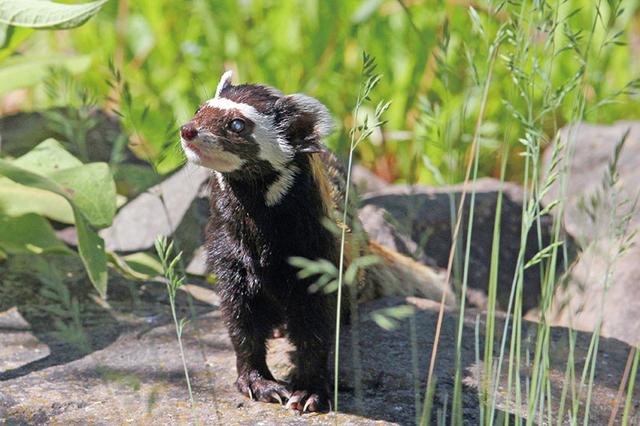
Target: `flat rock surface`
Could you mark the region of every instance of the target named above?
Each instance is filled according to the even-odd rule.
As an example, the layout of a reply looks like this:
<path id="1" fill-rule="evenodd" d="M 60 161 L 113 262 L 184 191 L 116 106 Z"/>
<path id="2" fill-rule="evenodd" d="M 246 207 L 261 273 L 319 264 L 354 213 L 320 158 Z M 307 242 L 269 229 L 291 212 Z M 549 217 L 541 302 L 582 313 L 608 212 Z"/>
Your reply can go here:
<path id="1" fill-rule="evenodd" d="M 125 290 L 113 282 L 108 306 L 85 306 L 83 312 L 95 320 L 82 322 L 91 349 L 81 355 L 70 345 L 61 343 L 60 330 L 53 322 L 36 322 L 24 304 L 7 308 L 0 316 L 0 418 L 7 424 L 225 424 L 254 425 L 334 424 L 357 425 L 384 424 L 414 424 L 416 407 L 423 393 L 439 305 L 428 300 L 389 298 L 361 305 L 356 335 L 346 325 L 341 335 L 340 402 L 338 414 L 295 414 L 278 405 L 253 402 L 237 393 L 233 384 L 235 377 L 234 354 L 217 309 L 215 292 L 201 285 L 187 287 L 193 295 L 190 300 L 183 291 L 178 294 L 178 316 L 195 316 L 186 327 L 183 340 L 195 403 L 190 404 L 174 327 L 162 284 L 148 284 L 141 287 L 134 301 L 129 299 Z M 627 345 L 612 339 L 601 339 L 591 412 L 592 424 L 606 424 L 622 376 L 629 350 Z M 463 326 L 462 363 L 465 374 L 463 392 L 464 424 L 474 425 L 479 423 L 477 388 L 480 366 L 476 360 L 475 344 L 483 345 L 482 332 L 476 340 L 476 328 L 484 330 L 483 319 L 470 311 Z M 444 402 L 451 401 L 455 353 L 456 312 L 446 312 L 435 371 L 438 381 L 434 401 L 434 412 L 442 411 Z M 559 328 L 552 331 L 553 355 L 551 369 L 554 395 L 561 393 L 568 350 L 568 331 Z M 385 331 L 371 320 L 371 312 L 407 303 L 417 308 L 412 320 L 401 320 L 394 331 Z M 269 364 L 277 378 L 284 378 L 289 367 L 287 352 L 291 349 L 285 338 L 270 340 Z M 576 367 L 581 369 L 589 344 L 589 334 L 578 334 L 576 341 Z M 506 403 L 500 387 L 496 407 L 507 412 L 519 411 Z M 525 324 L 523 333 L 535 342 L 536 324 Z M 502 319 L 498 319 L 497 336 L 501 336 Z"/>

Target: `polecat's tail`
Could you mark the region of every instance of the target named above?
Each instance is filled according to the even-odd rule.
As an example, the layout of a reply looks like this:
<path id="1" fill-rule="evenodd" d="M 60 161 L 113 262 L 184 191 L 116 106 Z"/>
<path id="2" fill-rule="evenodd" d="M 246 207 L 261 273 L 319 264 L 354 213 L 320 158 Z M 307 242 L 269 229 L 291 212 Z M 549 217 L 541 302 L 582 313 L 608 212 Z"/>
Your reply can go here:
<path id="1" fill-rule="evenodd" d="M 444 274 L 432 268 L 417 262 L 410 258 L 387 248 L 370 239 L 368 245 L 369 252 L 379 257 L 382 261 L 367 268 L 365 275 L 365 294 L 361 294 L 360 298 L 373 299 L 385 296 L 415 296 L 422 297 L 437 301 L 441 300 L 444 295 L 446 305 L 455 306 L 456 298 L 448 283 Z"/>

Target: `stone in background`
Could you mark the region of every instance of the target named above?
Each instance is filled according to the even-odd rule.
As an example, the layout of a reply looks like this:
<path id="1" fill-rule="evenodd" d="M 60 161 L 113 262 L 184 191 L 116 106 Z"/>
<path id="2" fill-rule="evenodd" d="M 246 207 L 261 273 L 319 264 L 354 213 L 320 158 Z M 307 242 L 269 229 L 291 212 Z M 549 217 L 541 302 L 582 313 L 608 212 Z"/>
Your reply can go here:
<path id="1" fill-rule="evenodd" d="M 633 345 L 640 343 L 640 324 L 638 320 L 640 304 L 640 235 L 633 237 L 633 246 L 616 261 L 612 261 L 620 245 L 613 234 L 610 220 L 613 213 L 621 215 L 624 208 L 617 211 L 610 205 L 602 205 L 595 210 L 595 216 L 593 220 L 580 208 L 581 200 L 587 200 L 601 188 L 608 165 L 612 158 L 616 144 L 629 129 L 629 135 L 622 149 L 618 166 L 620 195 L 631 200 L 637 199 L 640 189 L 640 122 L 620 122 L 610 126 L 584 124 L 563 128 L 560 133 L 561 140 L 566 143 L 569 137 L 573 138 L 574 151 L 569 168 L 569 177 L 565 194 L 565 212 L 563 218 L 565 228 L 585 250 L 578 257 L 565 284 L 558 287 L 552 312 L 551 322 L 555 325 L 569 326 L 581 330 L 592 331 L 602 317 L 602 335 L 609 337 L 615 337 Z M 636 206 L 629 224 L 629 231 L 638 230 L 640 223 L 640 206 Z M 557 182 L 544 201 L 550 202 L 561 194 L 560 186 Z M 545 169 L 549 168 L 553 146 L 549 147 L 544 156 Z M 608 269 L 611 274 L 605 298 L 605 283 Z"/>
<path id="2" fill-rule="evenodd" d="M 447 268 L 452 239 L 452 233 L 455 226 L 455 217 L 464 185 L 443 186 L 437 188 L 419 185 L 412 186 L 396 185 L 365 194 L 362 200 L 363 205 L 359 216 L 371 238 L 392 249 L 415 258 L 423 263 L 439 268 Z M 501 309 L 507 309 L 520 247 L 520 242 L 523 193 L 520 186 L 488 178 L 468 184 L 458 245 L 463 260 L 464 256 L 472 190 L 476 192 L 473 226 L 471 238 L 468 284 L 473 303 L 482 307 L 489 283 L 494 223 L 499 191 L 504 193 L 502 203 L 498 281 L 498 302 Z M 525 270 L 523 292 L 523 311 L 527 311 L 538 306 L 540 290 L 540 269 L 533 267 Z M 540 250 L 536 229 L 531 229 L 528 234 L 525 255 L 525 263 Z M 541 221 L 542 247 L 549 245 L 553 218 L 546 216 Z M 460 260 L 459 271 L 464 267 Z"/>

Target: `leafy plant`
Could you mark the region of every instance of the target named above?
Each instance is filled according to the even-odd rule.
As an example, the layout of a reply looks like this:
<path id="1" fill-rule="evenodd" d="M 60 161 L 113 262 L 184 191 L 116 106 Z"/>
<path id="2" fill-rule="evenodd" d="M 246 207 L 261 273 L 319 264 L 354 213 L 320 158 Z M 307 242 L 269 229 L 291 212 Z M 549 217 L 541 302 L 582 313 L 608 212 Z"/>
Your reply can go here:
<path id="1" fill-rule="evenodd" d="M 557 408 L 550 375 L 551 325 L 548 317 L 559 279 L 556 267 L 566 248 L 562 231 L 567 172 L 576 142 L 575 130 L 564 140 L 555 139 L 559 129 L 569 123 L 585 121 L 604 123 L 640 117 L 635 46 L 624 46 L 626 35 L 634 32 L 640 6 L 634 1 L 607 0 L 513 1 L 446 2 L 333 0 L 309 0 L 303 14 L 297 1 L 216 2 L 207 1 L 136 0 L 123 7 L 103 1 L 71 5 L 34 0 L 16 1 L 0 0 L 0 95 L 18 88 L 28 88 L 22 109 L 62 106 L 46 92 L 51 67 L 66 69 L 78 85 L 101 98 L 108 110 L 121 117 L 137 157 L 150 162 L 162 174 L 183 163 L 179 149 L 173 149 L 175 123 L 189 119 L 196 105 L 213 93 L 219 76 L 225 68 L 236 68 L 242 81 L 263 82 L 289 92 L 304 92 L 322 99 L 342 124 L 329 146 L 367 166 L 389 181 L 435 183 L 468 182 L 487 175 L 521 182 L 524 190 L 520 248 L 505 322 L 500 332 L 496 312 L 497 275 L 501 236 L 500 201 L 495 216 L 484 349 L 476 338 L 476 360 L 483 363 L 480 395 L 481 424 L 525 423 L 587 423 L 598 351 L 598 326 L 581 372 L 575 348 L 576 334 L 568 330 L 569 353 Z M 46 218 L 71 225 L 79 219 L 93 232 L 107 220 L 94 222 L 53 171 L 25 169 L 10 160 L 2 160 L 14 180 L 0 180 L 0 249 L 5 254 L 71 252 L 57 240 Z M 462 284 L 456 341 L 454 395 L 436 395 L 444 405 L 434 414 L 439 423 L 460 423 L 463 415 L 462 380 L 462 339 L 473 215 L 464 224 L 452 201 L 452 220 L 458 233 L 465 225 L 467 240 L 457 242 L 450 256 L 449 275 Z M 595 215 L 595 207 L 609 210 L 603 232 L 616 237 L 626 250 L 633 234 L 627 221 L 637 205 L 619 194 L 614 173 L 608 173 L 609 183 L 583 205 L 586 215 Z M 317 259 L 291 259 L 305 278 L 315 277 L 314 291 L 337 292 L 356 281 L 357 273 L 374 259 L 358 259 L 348 268 Z M 539 267 L 542 291 L 541 315 L 535 338 L 523 335 L 522 305 L 524 273 Z M 436 390 L 435 365 L 438 343 L 436 338 L 426 385 L 415 379 L 416 422 L 429 423 Z M 372 319 L 381 327 L 392 328 L 408 317 L 412 329 L 414 374 L 418 377 L 415 319 L 407 307 L 373 312 Z M 542 216 L 553 210 L 557 217 L 551 244 L 535 246 L 536 256 L 525 261 L 526 234 L 540 229 Z M 159 265 L 152 258 L 138 255 L 122 258 L 110 253 L 107 258 L 138 279 L 157 274 Z M 633 350 L 619 395 L 627 391 L 622 422 L 632 423 L 633 397 L 640 351 Z M 175 260 L 166 241 L 159 243 L 169 295 L 174 298 L 183 279 L 173 271 Z M 333 229 L 344 243 L 355 199 L 351 193 Z M 64 35 L 36 33 L 35 28 L 60 28 L 81 24 L 100 10 L 104 11 L 86 25 Z M 76 147 L 83 146 L 72 138 L 84 131 L 81 115 L 77 124 L 56 120 Z M 543 180 L 540 157 L 553 143 L 551 170 Z M 187 381 L 188 377 L 181 339 L 184 323 L 178 320 L 172 300 L 172 311 Z M 543 209 L 539 204 L 553 185 L 561 187 L 559 195 Z M 498 395 L 508 395 L 505 403 L 516 414 L 500 418 Z M 375 70 L 369 55 L 361 67 L 359 46 L 367 46 L 377 59 Z M 393 102 L 370 105 L 366 88 Z M 603 284 L 608 286 L 618 253 L 613 253 Z M 355 87 L 361 88 L 356 109 L 349 102 Z M 358 363 L 355 358 L 356 400 L 360 398 Z M 103 276 L 101 266 L 93 278 Z M 89 239 L 98 249 L 101 241 Z"/>
<path id="2" fill-rule="evenodd" d="M 362 245 L 366 240 L 362 226 L 355 220 L 357 205 L 352 198 L 351 189 L 351 172 L 356 151 L 359 145 L 370 138 L 374 131 L 385 125 L 382 116 L 388 109 L 392 102 L 380 101 L 376 106 L 372 116 L 366 111 L 362 111 L 371 101 L 371 95 L 382 79 L 382 75 L 376 72 L 375 59 L 363 51 L 361 74 L 362 78 L 354 110 L 355 123 L 350 132 L 349 154 L 346 175 L 344 200 L 341 207 L 341 212 L 334 212 L 334 222 L 329 222 L 324 225 L 335 233 L 340 242 L 340 249 L 338 267 L 326 259 L 310 259 L 295 257 L 288 259 L 292 265 L 299 268 L 298 276 L 304 279 L 316 276 L 316 281 L 309 287 L 309 291 L 322 291 L 326 293 L 336 293 L 337 302 L 336 333 L 334 368 L 338 372 L 340 340 L 340 332 L 343 292 L 343 285 L 346 284 L 351 287 L 351 309 L 354 323 L 357 323 L 357 310 L 358 278 L 360 272 L 380 261 L 375 255 L 361 255 Z M 392 327 L 395 310 L 384 310 L 373 314 L 373 319 L 384 328 Z M 336 374 L 334 382 L 334 409 L 338 411 L 338 375 Z M 354 365 L 360 365 L 357 356 L 357 338 L 354 338 Z M 345 262 L 348 257 L 352 260 L 347 268 Z M 360 384 L 356 384 L 358 398 Z M 351 242 L 347 248 L 347 237 Z M 403 317 L 401 312 L 399 319 Z"/>
<path id="3" fill-rule="evenodd" d="M 0 215 L 0 253 L 11 254 L 33 254 L 62 253 L 67 254 L 71 253 L 67 246 L 58 239 L 48 221 L 43 217 L 33 213 L 28 213 L 14 217 Z M 0 180 L 0 192 L 4 183 Z"/>
<path id="4" fill-rule="evenodd" d="M 75 223 L 78 237 L 78 251 L 92 283 L 102 297 L 106 297 L 107 281 L 107 261 L 102 238 L 98 236 L 96 230 L 110 225 L 116 210 L 115 186 L 108 165 L 104 163 L 96 163 L 84 164 L 64 150 L 57 141 L 51 139 L 43 142 L 27 154 L 14 160 L 0 159 L 0 172 L 5 178 L 0 180 L 0 194 L 4 194 L 8 207 L 3 207 L 1 214 L 36 214 L 49 215 L 49 208 L 53 213 L 51 218 Z M 16 239 L 22 237 L 27 238 L 19 243 L 26 246 L 31 243 L 29 233 L 24 230 L 10 234 L 16 245 Z M 30 204 L 12 207 L 12 204 L 21 202 L 22 197 L 14 198 L 5 194 L 19 192 L 32 199 Z M 23 225 L 30 224 L 23 219 Z M 40 199 L 42 193 L 48 194 Z M 48 202 L 54 202 L 52 207 Z M 56 195 L 51 197 L 48 193 Z"/>
<path id="5" fill-rule="evenodd" d="M 115 186 L 108 166 L 103 163 L 83 164 L 63 149 L 57 141 L 48 139 L 23 156 L 14 160 L 0 159 L 0 172 L 5 178 L 0 179 L 0 226 L 12 231 L 0 233 L 0 250 L 9 253 L 29 251 L 39 253 L 52 251 L 71 252 L 58 242 L 49 224 L 40 215 L 76 225 L 79 253 L 92 283 L 102 298 L 106 297 L 107 281 L 107 264 L 103 241 L 95 230 L 110 225 L 115 213 Z M 24 0 L 0 0 L 0 53 L 11 52 L 16 46 L 10 43 L 16 27 L 39 29 L 68 29 L 80 26 L 97 13 L 108 0 L 100 0 L 84 4 L 63 4 L 46 1 Z M 0 93 L 41 81 L 52 65 L 65 65 L 74 70 L 86 69 L 88 58 L 45 58 L 38 60 L 31 58 L 10 58 L 0 56 Z"/>
<path id="6" fill-rule="evenodd" d="M 43 81 L 47 75 L 50 67 L 61 66 L 71 72 L 76 73 L 87 70 L 91 59 L 87 55 L 74 56 L 52 55 L 48 54 L 44 56 L 9 57 L 17 47 L 29 37 L 33 30 L 55 30 L 76 28 L 82 25 L 101 10 L 108 0 L 99 0 L 82 4 L 67 4 L 38 0 L 0 0 L 0 95 L 7 93 L 11 90 L 29 86 Z"/>
<path id="7" fill-rule="evenodd" d="M 77 27 L 83 24 L 94 15 L 98 13 L 108 0 L 102 0 L 81 4 L 68 4 L 56 3 L 51 1 L 31 0 L 0 0 L 0 22 L 9 25 L 32 28 L 43 29 L 68 29 Z"/>

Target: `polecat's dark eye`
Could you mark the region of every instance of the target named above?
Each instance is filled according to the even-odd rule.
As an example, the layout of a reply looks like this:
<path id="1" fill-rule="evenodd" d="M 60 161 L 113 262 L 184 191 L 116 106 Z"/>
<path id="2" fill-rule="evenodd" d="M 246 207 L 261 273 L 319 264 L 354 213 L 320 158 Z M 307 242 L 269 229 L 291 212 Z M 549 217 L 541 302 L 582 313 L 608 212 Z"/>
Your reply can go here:
<path id="1" fill-rule="evenodd" d="M 234 119 L 229 122 L 228 126 L 230 130 L 236 133 L 238 133 L 242 132 L 245 128 L 245 123 L 243 120 L 239 119 Z"/>

